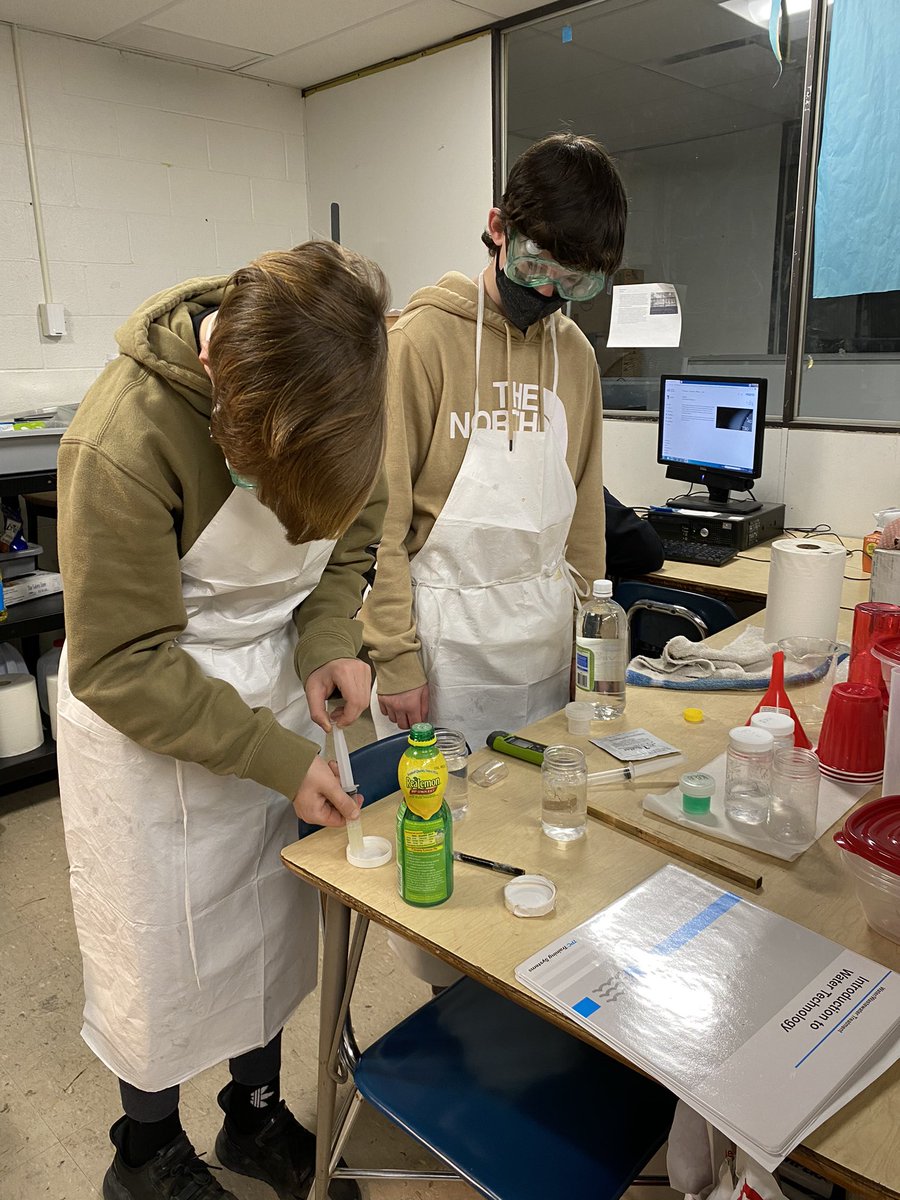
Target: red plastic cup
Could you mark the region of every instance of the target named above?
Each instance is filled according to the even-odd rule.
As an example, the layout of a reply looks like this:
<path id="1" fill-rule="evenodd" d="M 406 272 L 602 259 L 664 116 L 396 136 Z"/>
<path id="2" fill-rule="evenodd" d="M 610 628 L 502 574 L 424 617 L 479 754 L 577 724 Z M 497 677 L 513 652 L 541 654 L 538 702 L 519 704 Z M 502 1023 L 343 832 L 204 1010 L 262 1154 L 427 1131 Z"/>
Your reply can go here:
<path id="1" fill-rule="evenodd" d="M 888 708 L 888 693 L 883 679 L 881 665 L 872 655 L 871 650 L 874 642 L 882 638 L 900 636 L 900 605 L 880 602 L 865 602 L 855 606 L 848 678 L 849 682 L 872 684 L 878 688 L 884 708 Z"/>
<path id="2" fill-rule="evenodd" d="M 823 767 L 850 775 L 870 775 L 883 770 L 885 751 L 883 709 L 878 689 L 872 683 L 837 683 L 832 690 L 826 710 L 816 752 Z"/>

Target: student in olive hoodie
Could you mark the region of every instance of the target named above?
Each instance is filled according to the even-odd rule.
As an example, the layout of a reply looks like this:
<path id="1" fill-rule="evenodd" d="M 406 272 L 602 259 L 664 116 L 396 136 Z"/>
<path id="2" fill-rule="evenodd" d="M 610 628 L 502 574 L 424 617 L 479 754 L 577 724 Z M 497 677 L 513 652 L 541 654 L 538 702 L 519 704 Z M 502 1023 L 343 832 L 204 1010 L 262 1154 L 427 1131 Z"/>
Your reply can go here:
<path id="1" fill-rule="evenodd" d="M 389 499 L 373 588 L 363 608 L 364 636 L 377 675 L 372 712 L 380 736 L 425 719 L 464 732 L 474 750 L 493 729 L 515 730 L 560 708 L 568 699 L 575 587 L 604 575 L 604 510 L 601 461 L 601 393 L 595 354 L 577 326 L 557 311 L 569 300 L 596 296 L 622 260 L 627 201 L 617 172 L 600 145 L 588 137 L 557 133 L 529 147 L 513 165 L 501 205 L 490 210 L 484 239 L 492 259 L 475 281 L 453 272 L 415 294 L 391 331 L 387 460 Z"/>
<path id="2" fill-rule="evenodd" d="M 229 278 L 195 279 L 150 298 L 117 333 L 120 353 L 91 388 L 61 444 L 59 459 L 60 546 L 68 636 L 60 665 L 58 740 L 59 776 L 76 925 L 84 963 L 84 1041 L 119 1078 L 124 1114 L 109 1131 L 116 1154 L 102 1185 L 105 1200 L 229 1197 L 194 1151 L 179 1120 L 179 1083 L 228 1058 L 232 1077 L 218 1098 L 226 1117 L 215 1147 L 221 1164 L 274 1185 L 280 1197 L 306 1197 L 313 1171 L 315 1138 L 288 1111 L 279 1094 L 281 1028 L 316 980 L 316 895 L 280 865 L 279 850 L 296 836 L 296 814 L 314 824 L 340 825 L 359 814 L 318 752 L 330 725 L 324 702 L 337 686 L 345 703 L 335 722 L 350 723 L 368 703 L 371 672 L 359 659 L 358 611 L 370 544 L 379 534 L 385 502 L 380 475 L 384 433 L 387 287 L 378 266 L 331 243 L 308 243 L 289 251 L 267 253 Z M 331 1196 L 357 1197 L 355 1183 L 335 1182 Z"/>

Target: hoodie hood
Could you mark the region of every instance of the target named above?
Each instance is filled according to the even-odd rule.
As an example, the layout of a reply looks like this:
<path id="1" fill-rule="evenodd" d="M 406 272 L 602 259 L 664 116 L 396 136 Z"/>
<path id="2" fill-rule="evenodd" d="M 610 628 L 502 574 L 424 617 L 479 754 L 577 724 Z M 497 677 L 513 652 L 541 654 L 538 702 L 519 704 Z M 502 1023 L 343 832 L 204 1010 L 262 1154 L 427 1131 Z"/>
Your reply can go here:
<path id="1" fill-rule="evenodd" d="M 195 409 L 207 417 L 211 412 L 212 390 L 211 382 L 200 361 L 191 319 L 196 313 L 221 304 L 228 276 L 191 279 L 152 296 L 139 307 L 116 332 L 116 339 L 122 353 L 136 361 L 147 370 L 161 377 Z"/>
<path id="2" fill-rule="evenodd" d="M 478 307 L 478 287 L 476 282 L 460 272 L 448 272 L 436 284 L 420 289 L 413 294 L 404 312 L 431 306 L 456 315 L 476 323 Z M 490 330 L 505 341 L 528 343 L 543 340 L 547 326 L 552 317 L 533 323 L 524 333 L 512 324 L 487 293 L 485 293 L 484 312 L 484 329 Z"/>

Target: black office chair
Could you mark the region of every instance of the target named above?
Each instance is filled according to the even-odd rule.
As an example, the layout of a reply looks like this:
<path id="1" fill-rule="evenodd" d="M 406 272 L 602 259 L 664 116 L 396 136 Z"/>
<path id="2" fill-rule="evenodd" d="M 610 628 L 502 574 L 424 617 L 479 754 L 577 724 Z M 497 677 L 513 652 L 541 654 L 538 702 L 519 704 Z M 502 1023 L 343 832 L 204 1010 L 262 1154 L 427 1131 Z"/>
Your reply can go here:
<path id="1" fill-rule="evenodd" d="M 551 1196 L 577 1197 L 581 1200 L 617 1200 L 632 1183 L 667 1186 L 667 1177 L 638 1175 L 667 1138 L 676 1098 L 665 1088 L 468 977 L 461 980 L 360 1052 L 349 1024 L 350 1000 L 369 921 L 359 914 L 349 949 L 347 986 L 342 1003 L 343 1028 L 339 1026 L 332 1048 L 330 1070 L 337 1080 L 355 1085 L 340 1114 L 332 1162 L 334 1177 L 370 1180 L 462 1178 L 489 1200 L 544 1200 Z M 451 1172 L 355 1168 L 337 1164 L 363 1102 L 369 1103 L 447 1164 Z M 355 779 L 368 804 L 397 790 L 397 764 L 408 739 L 399 733 L 351 753 Z"/>
<path id="2" fill-rule="evenodd" d="M 640 654 L 658 658 L 669 639 L 683 635 L 693 641 L 701 641 L 711 635 L 736 623 L 738 618 L 734 611 L 723 601 L 697 593 L 664 587 L 638 581 L 625 581 L 618 584 L 614 593 L 616 601 L 625 609 L 628 618 L 630 657 Z"/>

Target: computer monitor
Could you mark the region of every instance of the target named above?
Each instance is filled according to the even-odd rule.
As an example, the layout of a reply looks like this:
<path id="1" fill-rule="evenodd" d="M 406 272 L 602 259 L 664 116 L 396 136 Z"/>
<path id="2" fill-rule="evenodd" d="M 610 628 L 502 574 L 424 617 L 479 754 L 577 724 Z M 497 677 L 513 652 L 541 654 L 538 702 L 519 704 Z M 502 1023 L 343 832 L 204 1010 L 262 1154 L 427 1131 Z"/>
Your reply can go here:
<path id="1" fill-rule="evenodd" d="M 685 497 L 678 500 L 678 506 L 734 513 L 753 512 L 762 506 L 755 500 L 730 500 L 729 491 L 748 491 L 761 475 L 767 382 L 764 378 L 691 375 L 661 376 L 659 414 L 658 461 L 667 466 L 667 478 L 706 485 L 709 497 Z"/>

